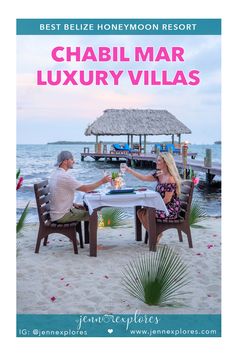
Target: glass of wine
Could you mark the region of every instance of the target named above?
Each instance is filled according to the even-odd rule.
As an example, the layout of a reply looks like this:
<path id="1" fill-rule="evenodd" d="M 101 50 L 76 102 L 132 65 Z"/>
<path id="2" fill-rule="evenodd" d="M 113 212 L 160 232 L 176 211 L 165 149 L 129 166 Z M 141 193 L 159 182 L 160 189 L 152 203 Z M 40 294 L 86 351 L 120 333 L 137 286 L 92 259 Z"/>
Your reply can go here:
<path id="1" fill-rule="evenodd" d="M 104 169 L 103 172 L 104 178 L 106 176 L 110 176 L 111 178 L 111 172 L 107 170 Z M 104 184 L 102 190 L 103 188 L 104 193 L 106 193 L 109 188 L 108 189 L 108 184 L 106 184 L 108 183 Z"/>
<path id="2" fill-rule="evenodd" d="M 110 176 L 110 172 L 109 171 L 104 169 L 103 172 L 104 178 L 106 176 Z"/>
<path id="3" fill-rule="evenodd" d="M 122 175 L 124 175 L 126 171 L 126 163 L 121 163 L 120 166 L 120 170 Z"/>

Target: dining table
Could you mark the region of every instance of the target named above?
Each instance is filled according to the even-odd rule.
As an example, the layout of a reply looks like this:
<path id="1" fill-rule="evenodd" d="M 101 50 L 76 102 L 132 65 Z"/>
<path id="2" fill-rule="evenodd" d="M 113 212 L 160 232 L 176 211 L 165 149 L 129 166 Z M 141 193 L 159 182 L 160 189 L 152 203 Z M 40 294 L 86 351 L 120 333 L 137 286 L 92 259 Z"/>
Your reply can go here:
<path id="1" fill-rule="evenodd" d="M 135 236 L 136 241 L 142 241 L 142 225 L 137 216 L 137 212 L 141 207 L 147 207 L 149 230 L 148 228 L 149 238 L 149 251 L 156 251 L 156 239 L 157 235 L 156 222 L 156 209 L 164 211 L 168 216 L 168 211 L 164 202 L 161 196 L 158 192 L 144 188 L 140 188 L 138 189 L 126 189 L 115 191 L 106 191 L 100 190 L 84 194 L 83 200 L 88 209 L 89 215 L 89 242 L 90 256 L 95 257 L 97 256 L 97 241 L 98 217 L 97 212 L 105 207 L 114 207 L 123 208 L 134 207 Z"/>

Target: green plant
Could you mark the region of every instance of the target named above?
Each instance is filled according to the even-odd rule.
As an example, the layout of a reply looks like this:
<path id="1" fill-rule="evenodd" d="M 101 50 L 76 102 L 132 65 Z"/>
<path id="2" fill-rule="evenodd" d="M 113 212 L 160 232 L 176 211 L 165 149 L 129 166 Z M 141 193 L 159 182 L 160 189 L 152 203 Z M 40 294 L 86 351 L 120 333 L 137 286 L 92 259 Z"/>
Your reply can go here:
<path id="1" fill-rule="evenodd" d="M 113 180 L 119 176 L 119 173 L 118 172 L 114 172 L 113 170 L 112 174 L 111 178 L 112 176 L 112 180 Z"/>
<path id="2" fill-rule="evenodd" d="M 195 225 L 198 223 L 207 218 L 206 212 L 203 210 L 202 206 L 198 202 L 194 200 L 192 203 L 190 210 L 189 221 L 190 227 L 197 228 L 204 228 L 204 227 L 200 225 Z"/>
<path id="3" fill-rule="evenodd" d="M 169 246 L 158 247 L 157 252 L 146 254 L 131 262 L 124 268 L 123 277 L 123 283 L 127 291 L 132 295 L 149 305 L 170 306 L 174 306 L 176 300 L 185 293 L 178 291 L 183 287 L 189 283 L 187 268 L 182 262 L 180 256 L 175 253 Z"/>
<path id="4" fill-rule="evenodd" d="M 123 209 L 117 208 L 103 208 L 100 215 L 99 222 L 99 226 L 102 227 L 115 227 L 119 226 L 123 224 L 125 219 L 127 218 L 127 214 L 125 213 Z"/>
<path id="5" fill-rule="evenodd" d="M 26 217 L 27 217 L 29 204 L 31 202 L 28 202 L 21 215 L 16 225 L 16 230 L 17 234 L 21 231 L 24 225 Z M 19 190 L 21 187 L 23 183 L 23 177 L 20 176 L 20 169 L 18 169 L 16 173 L 16 178 L 17 182 L 16 186 L 16 190 Z"/>
<path id="6" fill-rule="evenodd" d="M 22 229 L 23 228 L 26 217 L 27 217 L 29 204 L 31 202 L 28 202 L 25 208 L 24 209 L 24 210 L 19 219 L 16 226 L 16 232 L 19 233 Z"/>

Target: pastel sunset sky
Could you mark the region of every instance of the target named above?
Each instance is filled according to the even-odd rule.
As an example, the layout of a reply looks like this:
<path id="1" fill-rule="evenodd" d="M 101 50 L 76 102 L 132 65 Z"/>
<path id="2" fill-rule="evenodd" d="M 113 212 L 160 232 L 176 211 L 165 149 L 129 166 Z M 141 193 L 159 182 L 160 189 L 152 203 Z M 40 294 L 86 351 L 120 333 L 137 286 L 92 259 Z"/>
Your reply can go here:
<path id="1" fill-rule="evenodd" d="M 216 140 L 220 140 L 220 116 L 221 112 L 220 99 L 221 91 L 220 56 L 220 36 L 124 36 L 79 36 L 73 35 L 65 36 L 17 36 L 17 142 L 21 144 L 41 144 L 59 140 L 82 141 L 94 141 L 95 137 L 85 137 L 84 132 L 88 125 L 101 115 L 105 109 L 111 108 L 160 109 L 166 109 L 175 116 L 192 130 L 192 135 L 182 136 L 192 143 L 212 143 Z M 184 62 L 142 62 L 136 63 L 132 60 L 128 62 L 68 62 L 56 63 L 51 56 L 51 50 L 57 46 L 66 46 L 86 48 L 91 45 L 95 50 L 102 45 L 112 47 L 119 46 L 125 47 L 127 55 L 132 58 L 135 46 L 141 46 L 145 48 L 149 46 L 159 47 L 164 45 L 169 50 L 174 46 L 184 47 Z M 37 70 L 42 70 L 44 74 L 48 70 L 86 70 L 104 70 L 125 71 L 118 86 L 114 86 L 110 80 L 108 86 L 85 85 L 52 86 L 48 85 L 42 86 L 37 86 Z M 196 86 L 161 86 L 143 85 L 133 86 L 125 73 L 129 70 L 168 70 L 171 79 L 177 70 L 183 70 L 186 74 L 193 69 L 200 71 L 200 84 Z M 155 137 L 149 136 L 148 141 L 159 141 L 162 137 Z M 107 140 L 120 140 L 120 138 L 107 137 Z"/>

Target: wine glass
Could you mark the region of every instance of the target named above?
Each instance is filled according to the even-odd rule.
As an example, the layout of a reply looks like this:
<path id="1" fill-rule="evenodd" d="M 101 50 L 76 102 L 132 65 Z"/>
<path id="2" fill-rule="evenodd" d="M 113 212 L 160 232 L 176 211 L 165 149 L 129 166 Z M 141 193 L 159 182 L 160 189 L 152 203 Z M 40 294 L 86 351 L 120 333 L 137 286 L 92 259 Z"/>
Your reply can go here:
<path id="1" fill-rule="evenodd" d="M 124 175 L 126 171 L 126 165 L 127 167 L 126 163 L 121 163 L 120 166 L 120 170 L 122 175 Z"/>
<path id="2" fill-rule="evenodd" d="M 104 178 L 106 176 L 110 176 L 110 172 L 108 170 L 104 169 L 103 172 Z"/>
<path id="3" fill-rule="evenodd" d="M 103 171 L 104 178 L 106 176 L 110 176 L 111 178 L 111 172 L 105 169 Z M 107 184 L 108 183 L 104 184 L 102 188 L 105 194 L 107 192 L 108 188 Z"/>

